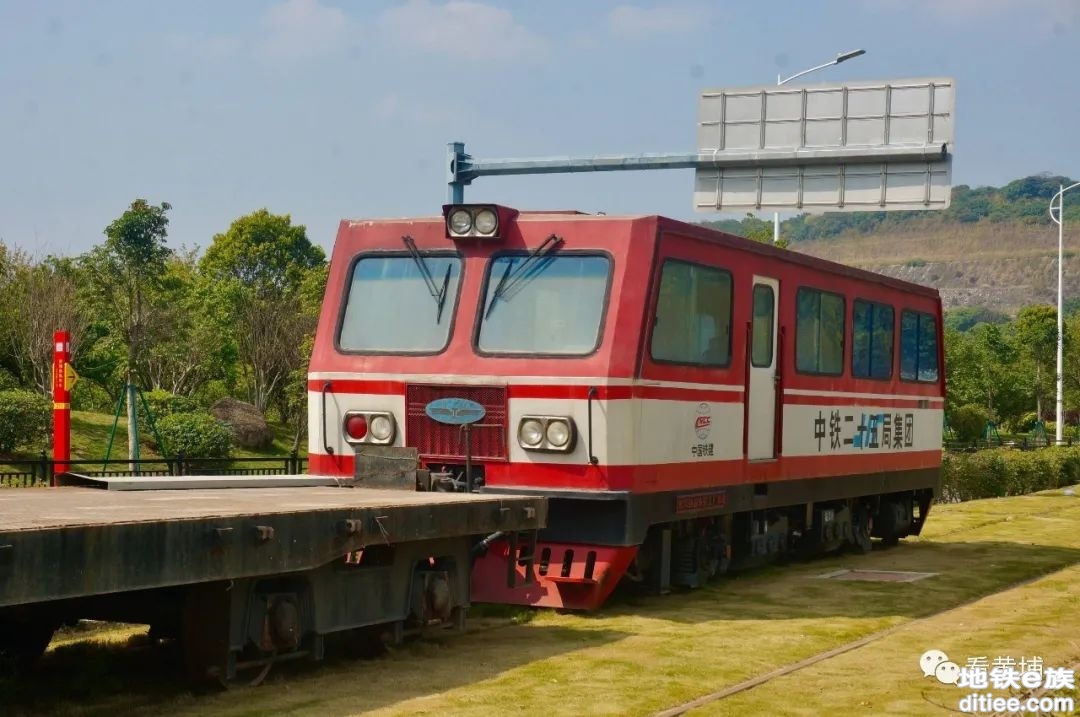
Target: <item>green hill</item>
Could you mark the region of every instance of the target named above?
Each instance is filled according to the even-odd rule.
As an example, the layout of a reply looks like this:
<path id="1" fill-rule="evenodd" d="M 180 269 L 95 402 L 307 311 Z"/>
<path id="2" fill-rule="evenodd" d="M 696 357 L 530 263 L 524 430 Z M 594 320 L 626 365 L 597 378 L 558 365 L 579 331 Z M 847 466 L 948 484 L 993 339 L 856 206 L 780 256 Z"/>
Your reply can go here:
<path id="1" fill-rule="evenodd" d="M 941 292 L 945 308 L 981 307 L 1011 314 L 1029 303 L 1056 303 L 1057 226 L 1049 219 L 1048 203 L 1060 187 L 1076 180 L 1046 174 L 1017 179 L 1001 187 L 954 187 L 950 209 L 936 212 L 867 212 L 802 215 L 783 221 L 780 232 L 794 250 L 937 288 Z M 1073 258 L 1080 246 L 1080 196 L 1067 196 L 1065 203 L 1066 240 L 1065 297 L 1080 297 L 1080 258 Z M 768 234 L 766 222 L 749 214 L 745 219 L 705 222 L 710 226 L 744 236 Z"/>
<path id="2" fill-rule="evenodd" d="M 1001 187 L 972 187 L 960 185 L 953 188 L 950 208 L 944 211 L 927 211 L 827 213 L 816 215 L 804 214 L 782 221 L 781 235 L 793 243 L 831 238 L 854 233 L 861 234 L 914 230 L 931 231 L 950 226 L 968 226 L 982 223 L 1051 226 L 1047 205 L 1062 184 L 1067 186 L 1077 180 L 1064 176 L 1043 174 L 1015 180 Z M 743 220 L 730 219 L 703 223 L 725 231 L 743 236 L 761 225 L 761 219 L 749 215 Z M 1065 201 L 1065 221 L 1080 221 L 1080 200 Z"/>

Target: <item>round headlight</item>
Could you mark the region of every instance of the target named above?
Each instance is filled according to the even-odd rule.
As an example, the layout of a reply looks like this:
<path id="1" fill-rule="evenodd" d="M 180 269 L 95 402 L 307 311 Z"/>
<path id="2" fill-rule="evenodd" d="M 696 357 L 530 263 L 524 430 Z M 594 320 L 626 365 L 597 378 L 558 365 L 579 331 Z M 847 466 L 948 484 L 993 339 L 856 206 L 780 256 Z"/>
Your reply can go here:
<path id="1" fill-rule="evenodd" d="M 475 217 L 474 224 L 477 232 L 487 235 L 494 233 L 497 227 L 497 217 L 494 211 L 487 209 L 478 211 Z"/>
<path id="2" fill-rule="evenodd" d="M 385 415 L 376 415 L 371 418 L 369 426 L 370 433 L 375 440 L 382 441 L 388 440 L 391 436 L 393 431 L 393 426 L 389 417 Z"/>
<path id="3" fill-rule="evenodd" d="M 570 430 L 569 426 L 566 422 L 557 420 L 549 422 L 546 432 L 547 441 L 553 446 L 561 448 L 567 445 L 570 439 Z"/>
<path id="4" fill-rule="evenodd" d="M 452 212 L 449 216 L 449 226 L 452 233 L 459 234 L 466 234 L 472 229 L 473 221 L 472 214 L 468 211 L 463 209 L 459 209 Z"/>
<path id="5" fill-rule="evenodd" d="M 523 445 L 530 446 L 537 446 L 543 441 L 544 435 L 543 425 L 538 421 L 533 419 L 529 419 L 522 422 L 519 428 L 519 439 Z"/>

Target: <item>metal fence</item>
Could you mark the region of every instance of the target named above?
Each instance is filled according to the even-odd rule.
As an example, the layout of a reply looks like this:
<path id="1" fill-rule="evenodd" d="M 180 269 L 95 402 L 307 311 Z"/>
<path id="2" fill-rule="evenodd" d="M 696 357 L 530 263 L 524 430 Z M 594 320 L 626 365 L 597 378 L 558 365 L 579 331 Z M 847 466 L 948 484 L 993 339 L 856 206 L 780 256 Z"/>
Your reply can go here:
<path id="1" fill-rule="evenodd" d="M 1022 450 L 1035 450 L 1055 445 L 1054 439 L 1047 440 L 1039 436 L 1017 436 L 1013 438 L 1002 438 L 980 439 L 973 441 L 964 441 L 947 438 L 943 440 L 943 448 L 950 451 L 961 452 L 969 452 L 993 448 L 1012 448 Z M 1074 445 L 1074 438 L 1066 437 L 1061 445 L 1070 447 Z"/>
<path id="2" fill-rule="evenodd" d="M 135 475 L 148 476 L 223 475 L 301 475 L 306 469 L 308 459 L 293 452 L 289 456 L 241 458 L 228 460 L 200 458 L 142 459 L 133 461 L 126 459 L 94 460 L 67 460 L 67 472 L 99 477 Z M 46 486 L 51 485 L 56 472 L 56 462 L 43 452 L 36 460 L 0 460 L 0 488 Z"/>

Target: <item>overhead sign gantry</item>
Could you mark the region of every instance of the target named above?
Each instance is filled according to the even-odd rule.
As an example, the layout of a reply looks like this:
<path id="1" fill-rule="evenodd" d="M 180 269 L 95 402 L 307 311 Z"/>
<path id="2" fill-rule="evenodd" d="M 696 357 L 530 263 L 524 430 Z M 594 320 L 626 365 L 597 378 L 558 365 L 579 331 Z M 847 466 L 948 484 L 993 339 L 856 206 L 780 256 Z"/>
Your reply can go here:
<path id="1" fill-rule="evenodd" d="M 879 211 L 947 208 L 950 199 L 955 95 L 952 78 L 934 78 L 804 86 L 763 86 L 703 91 L 700 97 L 696 152 L 515 159 L 477 159 L 466 153 L 464 142 L 448 144 L 448 203 L 464 202 L 464 187 L 479 177 L 584 172 L 695 169 L 694 209 L 707 212 L 776 209 L 807 211 Z"/>

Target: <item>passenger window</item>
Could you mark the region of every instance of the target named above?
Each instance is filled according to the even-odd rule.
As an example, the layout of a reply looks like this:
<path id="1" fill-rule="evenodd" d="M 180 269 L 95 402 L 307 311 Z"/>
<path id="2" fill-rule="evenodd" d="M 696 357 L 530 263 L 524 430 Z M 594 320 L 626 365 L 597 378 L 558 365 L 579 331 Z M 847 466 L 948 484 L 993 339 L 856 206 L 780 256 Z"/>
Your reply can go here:
<path id="1" fill-rule="evenodd" d="M 852 376 L 864 378 L 888 379 L 892 376 L 894 336 L 894 310 L 892 306 L 863 300 L 855 300 L 853 307 Z"/>
<path id="2" fill-rule="evenodd" d="M 816 374 L 839 375 L 843 373 L 843 348 L 845 301 L 842 296 L 809 288 L 800 288 L 797 293 L 796 342 L 796 367 L 799 372 Z"/>
<path id="3" fill-rule="evenodd" d="M 753 293 L 753 311 L 751 332 L 752 336 L 751 361 L 753 367 L 766 368 L 771 366 L 773 361 L 773 351 L 774 293 L 771 286 L 759 284 L 754 286 Z"/>
<path id="4" fill-rule="evenodd" d="M 728 271 L 668 259 L 663 265 L 650 348 L 653 360 L 684 364 L 708 366 L 726 366 L 730 363 L 732 302 L 732 277 Z"/>
<path id="5" fill-rule="evenodd" d="M 926 313 L 904 310 L 902 314 L 901 327 L 901 379 L 924 382 L 936 382 L 939 378 L 937 321 L 935 316 Z"/>

